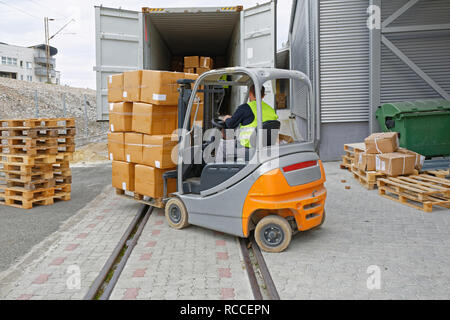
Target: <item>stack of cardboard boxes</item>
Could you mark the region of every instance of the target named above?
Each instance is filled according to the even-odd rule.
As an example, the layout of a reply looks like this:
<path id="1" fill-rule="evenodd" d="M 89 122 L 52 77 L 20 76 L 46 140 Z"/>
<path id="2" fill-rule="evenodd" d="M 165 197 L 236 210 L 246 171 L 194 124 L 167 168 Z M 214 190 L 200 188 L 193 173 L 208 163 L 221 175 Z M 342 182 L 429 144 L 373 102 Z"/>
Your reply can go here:
<path id="1" fill-rule="evenodd" d="M 189 73 L 201 75 L 202 74 L 213 69 L 213 59 L 210 57 L 190 56 L 188 56 L 184 58 L 184 71 L 185 73 Z"/>
<path id="2" fill-rule="evenodd" d="M 167 171 L 173 170 L 177 165 L 171 160 L 176 158 L 176 148 L 178 141 L 175 132 L 177 128 L 178 80 L 183 78 L 196 79 L 196 75 L 173 72 L 141 70 L 127 72 L 109 77 L 109 86 L 108 99 L 110 103 L 110 132 L 108 136 L 108 143 L 110 158 L 113 162 L 112 166 L 113 178 L 113 187 L 117 189 L 119 193 L 127 191 L 134 192 L 137 198 L 144 196 L 156 199 L 163 197 L 163 174 Z M 176 192 L 176 181 L 171 178 L 168 182 L 168 193 Z"/>
<path id="3" fill-rule="evenodd" d="M 416 169 L 421 170 L 425 159 L 424 157 L 412 151 L 399 147 L 398 133 L 394 132 L 389 133 L 375 133 L 365 139 L 365 153 L 355 149 L 354 166 L 363 171 L 367 172 L 374 171 L 389 176 L 397 176 L 414 174 Z"/>

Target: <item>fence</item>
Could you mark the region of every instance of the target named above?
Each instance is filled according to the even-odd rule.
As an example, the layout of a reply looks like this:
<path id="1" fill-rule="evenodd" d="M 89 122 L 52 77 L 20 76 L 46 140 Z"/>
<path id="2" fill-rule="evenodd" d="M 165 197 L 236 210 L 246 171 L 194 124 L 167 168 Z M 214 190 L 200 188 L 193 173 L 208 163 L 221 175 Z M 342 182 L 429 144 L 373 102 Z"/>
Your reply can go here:
<path id="1" fill-rule="evenodd" d="M 72 99 L 71 104 L 68 106 L 66 93 L 61 93 L 60 102 L 53 103 L 57 105 L 60 104 L 61 108 L 60 110 L 53 110 L 49 111 L 47 106 L 44 111 L 42 107 L 40 107 L 38 91 L 35 89 L 34 96 L 34 115 L 28 115 L 37 118 L 43 118 L 64 117 L 62 118 L 72 117 L 76 118 L 77 130 L 77 134 L 75 140 L 77 146 L 85 145 L 89 143 L 105 141 L 107 137 L 108 127 L 108 122 L 96 122 L 96 106 L 90 104 L 86 95 L 87 94 L 82 94 L 79 98 L 79 103 L 74 103 L 73 94 L 70 95 Z"/>

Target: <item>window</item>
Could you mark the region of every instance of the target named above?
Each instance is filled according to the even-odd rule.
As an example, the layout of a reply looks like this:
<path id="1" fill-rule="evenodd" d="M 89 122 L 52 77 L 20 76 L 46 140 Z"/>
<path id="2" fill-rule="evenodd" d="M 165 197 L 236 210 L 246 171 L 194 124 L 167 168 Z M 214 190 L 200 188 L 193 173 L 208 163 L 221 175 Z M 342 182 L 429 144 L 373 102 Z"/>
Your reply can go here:
<path id="1" fill-rule="evenodd" d="M 12 65 L 13 64 L 12 61 L 13 59 L 11 57 L 7 57 L 7 63 L 8 65 Z"/>
<path id="2" fill-rule="evenodd" d="M 20 63 L 20 67 L 23 68 L 23 61 L 21 59 Z"/>
<path id="3" fill-rule="evenodd" d="M 32 63 L 31 62 L 27 62 L 26 65 L 27 69 L 32 69 Z"/>
<path id="4" fill-rule="evenodd" d="M 12 64 L 16 66 L 17 66 L 17 58 L 12 58 Z"/>
<path id="5" fill-rule="evenodd" d="M 32 76 L 27 76 L 27 81 L 32 82 Z"/>
<path id="6" fill-rule="evenodd" d="M 23 81 L 24 80 L 24 76 L 22 74 L 21 76 L 21 80 Z"/>
<path id="7" fill-rule="evenodd" d="M 5 64 L 6 66 L 7 62 L 7 57 L 3 56 L 2 57 L 2 64 Z"/>

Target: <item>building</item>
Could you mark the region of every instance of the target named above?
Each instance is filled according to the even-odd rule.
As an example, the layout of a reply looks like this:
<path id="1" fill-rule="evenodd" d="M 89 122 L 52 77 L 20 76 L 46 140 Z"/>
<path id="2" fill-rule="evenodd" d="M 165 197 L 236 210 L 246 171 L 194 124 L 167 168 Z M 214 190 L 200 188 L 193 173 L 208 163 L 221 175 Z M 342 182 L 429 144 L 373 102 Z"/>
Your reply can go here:
<path id="1" fill-rule="evenodd" d="M 363 141 L 369 134 L 380 130 L 375 115 L 377 108 L 386 102 L 443 98 L 450 101 L 450 0 L 349 0 L 345 1 L 327 0 L 293 0 L 293 6 L 289 36 L 291 47 L 291 68 L 305 72 L 312 79 L 320 120 L 318 127 L 320 134 L 320 155 L 323 160 L 338 160 L 343 152 L 343 144 Z M 292 95 L 291 103 L 296 104 L 296 95 Z"/>
<path id="2" fill-rule="evenodd" d="M 31 82 L 47 82 L 47 69 L 46 46 L 45 44 L 29 47 L 22 47 L 0 43 L 0 77 L 4 77 Z M 55 70 L 56 66 L 56 60 L 54 56 L 58 53 L 56 48 L 50 46 L 49 69 L 49 74 L 51 82 L 55 84 L 60 84 L 60 72 Z"/>

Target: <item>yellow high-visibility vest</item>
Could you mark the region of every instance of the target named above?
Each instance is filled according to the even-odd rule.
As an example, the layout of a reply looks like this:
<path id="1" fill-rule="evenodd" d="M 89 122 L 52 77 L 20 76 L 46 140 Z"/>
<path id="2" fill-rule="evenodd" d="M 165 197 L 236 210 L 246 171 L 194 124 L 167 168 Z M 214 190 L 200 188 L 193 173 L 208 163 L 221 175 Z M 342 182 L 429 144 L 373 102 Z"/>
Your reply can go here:
<path id="1" fill-rule="evenodd" d="M 241 145 L 247 148 L 252 148 L 250 141 L 251 136 L 257 126 L 257 101 L 253 101 L 248 103 L 254 115 L 254 121 L 248 125 L 245 126 L 241 125 L 240 128 L 240 135 L 239 137 Z M 262 100 L 262 122 L 278 120 L 278 117 L 274 109 L 269 105 Z"/>

